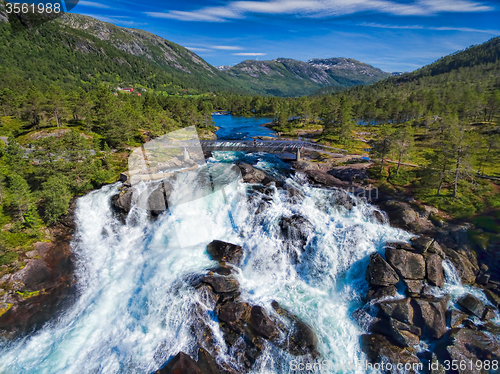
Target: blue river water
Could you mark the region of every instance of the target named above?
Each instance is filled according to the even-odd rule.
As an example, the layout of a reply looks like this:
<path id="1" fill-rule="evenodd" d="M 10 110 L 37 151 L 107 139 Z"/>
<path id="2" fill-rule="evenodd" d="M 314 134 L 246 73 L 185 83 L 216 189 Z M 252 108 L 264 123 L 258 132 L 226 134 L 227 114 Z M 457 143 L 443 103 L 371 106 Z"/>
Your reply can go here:
<path id="1" fill-rule="evenodd" d="M 255 137 L 263 136 L 270 137 L 276 137 L 277 134 L 272 130 L 261 125 L 272 121 L 272 118 L 266 117 L 247 117 L 227 115 L 214 115 L 213 118 L 216 126 L 220 128 L 216 133 L 218 139 L 247 140 L 251 140 Z"/>

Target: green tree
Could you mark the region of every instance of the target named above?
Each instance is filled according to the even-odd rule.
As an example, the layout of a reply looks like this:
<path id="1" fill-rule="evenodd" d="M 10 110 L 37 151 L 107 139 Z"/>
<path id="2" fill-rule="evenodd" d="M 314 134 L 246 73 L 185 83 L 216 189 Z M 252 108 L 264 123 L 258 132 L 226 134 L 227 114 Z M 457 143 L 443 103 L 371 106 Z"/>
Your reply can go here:
<path id="1" fill-rule="evenodd" d="M 69 207 L 69 203 L 71 199 L 71 194 L 69 190 L 69 182 L 67 177 L 59 175 L 55 175 L 50 177 L 47 181 L 42 184 L 42 188 L 40 196 L 43 200 L 43 216 L 45 221 L 49 224 L 55 224 L 59 219 L 59 218 L 67 213 Z"/>
<path id="2" fill-rule="evenodd" d="M 33 203 L 33 197 L 29 186 L 25 179 L 15 173 L 13 173 L 8 176 L 8 200 L 7 205 L 11 211 L 14 217 L 18 219 L 22 222 L 26 222 L 24 216 L 29 212 L 31 207 Z"/>
<path id="3" fill-rule="evenodd" d="M 392 144 L 398 158 L 398 163 L 396 173 L 396 175 L 399 175 L 400 166 L 404 158 L 412 151 L 414 144 L 414 133 L 412 128 L 408 124 L 396 130 L 393 139 Z"/>
<path id="4" fill-rule="evenodd" d="M 393 137 L 393 129 L 388 125 L 380 125 L 380 133 L 379 135 L 373 144 L 372 153 L 374 157 L 380 159 L 380 173 L 382 173 L 384 168 L 385 162 L 390 152 L 392 147 Z"/>

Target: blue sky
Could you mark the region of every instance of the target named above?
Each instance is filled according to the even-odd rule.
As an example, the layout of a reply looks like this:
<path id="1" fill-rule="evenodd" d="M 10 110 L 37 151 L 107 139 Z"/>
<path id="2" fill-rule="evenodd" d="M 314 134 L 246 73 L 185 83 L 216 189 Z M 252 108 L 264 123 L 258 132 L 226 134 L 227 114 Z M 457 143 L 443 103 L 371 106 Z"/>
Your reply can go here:
<path id="1" fill-rule="evenodd" d="M 304 61 L 314 58 L 349 57 L 368 63 L 387 71 L 412 71 L 441 57 L 474 44 L 479 44 L 500 34 L 500 2 L 489 0 L 255 0 L 158 1 L 101 0 L 81 0 L 72 12 L 87 15 L 125 27 L 139 28 L 161 36 L 192 50 L 213 65 L 233 65 L 247 59 L 274 59 L 280 57 L 292 58 Z"/>

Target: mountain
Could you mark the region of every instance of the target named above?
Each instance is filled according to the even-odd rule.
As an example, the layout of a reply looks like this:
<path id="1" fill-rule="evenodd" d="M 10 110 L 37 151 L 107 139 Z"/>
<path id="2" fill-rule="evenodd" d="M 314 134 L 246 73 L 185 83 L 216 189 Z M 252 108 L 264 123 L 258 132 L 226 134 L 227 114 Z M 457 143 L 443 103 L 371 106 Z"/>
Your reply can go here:
<path id="1" fill-rule="evenodd" d="M 8 87 L 31 84 L 39 84 L 46 87 L 52 84 L 70 87 L 79 86 L 86 88 L 102 84 L 144 87 L 173 94 L 186 91 L 190 93 L 226 91 L 235 93 L 286 96 L 301 96 L 310 94 L 326 86 L 338 91 L 346 87 L 369 84 L 389 76 L 381 70 L 355 60 L 346 58 L 316 59 L 305 62 L 282 58 L 271 61 L 245 61 L 235 66 L 213 67 L 193 52 L 179 45 L 142 30 L 119 27 L 87 16 L 68 13 L 57 19 L 41 25 L 33 20 L 34 15 L 8 16 L 2 10 L 2 0 L 0 0 L 0 83 Z M 24 25 L 37 25 L 26 29 Z"/>
<path id="2" fill-rule="evenodd" d="M 7 16 L 0 11 L 0 80 L 23 81 L 44 85 L 57 84 L 65 86 L 94 86 L 102 82 L 117 85 L 143 86 L 172 93 L 176 93 L 188 89 L 194 89 L 198 91 L 223 91 L 243 92 L 226 76 L 194 53 L 181 46 L 142 30 L 123 28 L 85 16 L 73 14 L 67 14 L 56 20 L 33 29 L 22 32 L 12 32 L 12 23 L 24 21 L 10 17 L 11 24 L 4 22 Z"/>
<path id="3" fill-rule="evenodd" d="M 301 96 L 310 94 L 323 87 L 330 87 L 341 89 L 358 85 L 370 84 L 390 76 L 391 74 L 356 60 L 345 58 L 315 59 L 304 62 L 292 59 L 279 58 L 275 60 L 267 61 L 246 60 L 232 67 L 225 66 L 218 68 L 241 85 L 240 86 L 263 95 L 288 96 Z"/>

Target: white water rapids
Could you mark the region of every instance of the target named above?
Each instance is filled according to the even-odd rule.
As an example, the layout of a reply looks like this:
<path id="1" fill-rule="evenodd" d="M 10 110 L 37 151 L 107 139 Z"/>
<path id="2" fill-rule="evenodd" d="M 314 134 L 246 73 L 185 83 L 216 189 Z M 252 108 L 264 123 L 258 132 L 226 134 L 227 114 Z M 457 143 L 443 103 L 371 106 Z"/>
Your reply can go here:
<path id="1" fill-rule="evenodd" d="M 106 186 L 79 199 L 76 215 L 77 230 L 73 248 L 77 258 L 78 298 L 71 307 L 36 333 L 0 348 L 0 373 L 80 374 L 85 373 L 151 373 L 180 351 L 191 353 L 196 352 L 189 328 L 192 309 L 198 297 L 189 286 L 187 278 L 215 265 L 206 252 L 206 245 L 215 239 L 242 245 L 246 251 L 241 272 L 236 276 L 241 285 L 242 300 L 265 307 L 272 314 L 271 303 L 274 299 L 311 326 L 318 336 L 321 358 L 335 362 L 351 362 L 364 359 L 358 339 L 362 331 L 350 314 L 362 305 L 361 298 L 368 290 L 365 275 L 370 253 L 381 250 L 387 240 L 407 240 L 411 235 L 373 219 L 374 207 L 361 201 L 350 211 L 333 203 L 334 192 L 312 187 L 294 177 L 286 181 L 305 193 L 305 199 L 299 203 L 291 203 L 285 191 L 277 189 L 270 199 L 263 194 L 252 200 L 246 198 L 246 186 L 241 183 L 232 189 L 225 189 L 227 201 L 220 191 L 188 204 L 179 205 L 162 214 L 155 223 L 149 220 L 144 211 L 133 209 L 123 225 L 111 210 L 110 199 L 118 190 L 120 184 Z M 308 239 L 307 249 L 298 265 L 293 263 L 283 250 L 284 242 L 277 236 L 279 217 L 300 214 L 314 225 L 315 231 Z M 269 345 L 256 364 L 254 373 L 281 373 L 290 371 L 289 364 L 293 357 Z M 207 321 L 214 330 L 220 349 L 218 360 L 224 360 L 227 349 L 216 321 L 207 314 Z M 269 170 L 273 167 L 268 158 L 260 158 L 258 166 Z M 231 162 L 235 156 L 225 154 L 210 162 Z M 257 207 L 265 200 L 268 207 L 263 214 L 256 214 Z M 343 373 L 365 372 L 352 369 Z"/>

